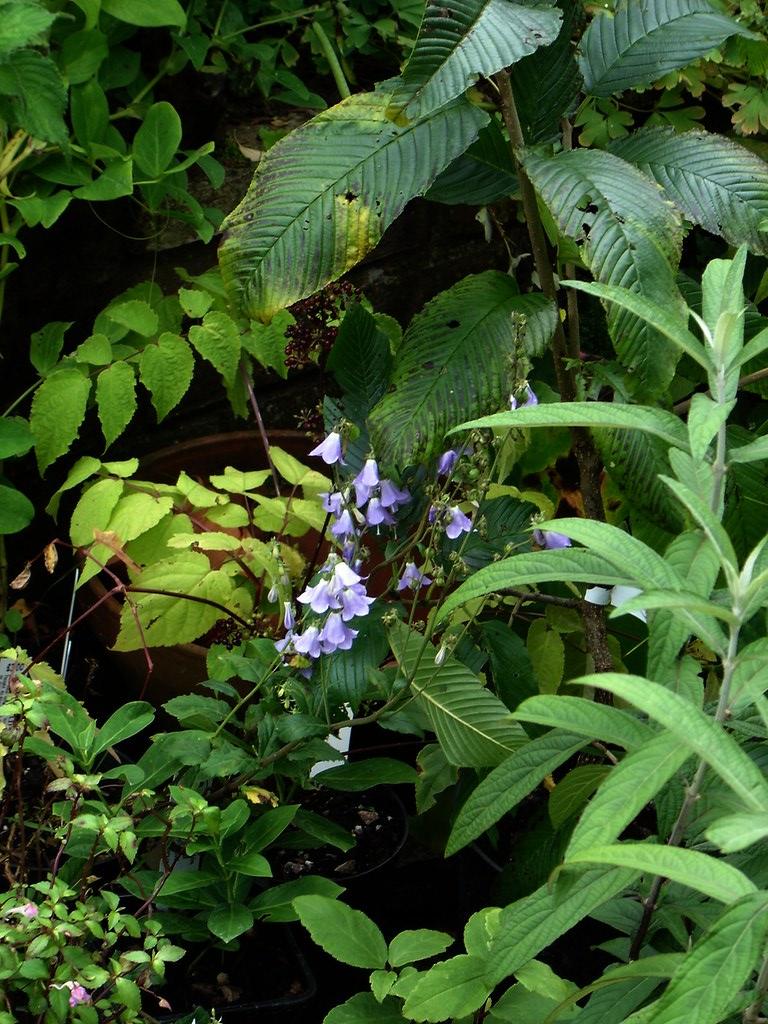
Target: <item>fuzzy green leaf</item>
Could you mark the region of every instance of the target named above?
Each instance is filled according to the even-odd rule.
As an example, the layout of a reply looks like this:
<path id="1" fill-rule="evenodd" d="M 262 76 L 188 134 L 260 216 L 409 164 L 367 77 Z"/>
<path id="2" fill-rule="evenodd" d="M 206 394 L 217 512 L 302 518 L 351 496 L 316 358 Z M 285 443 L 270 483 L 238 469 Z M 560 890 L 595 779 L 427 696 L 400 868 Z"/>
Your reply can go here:
<path id="1" fill-rule="evenodd" d="M 135 163 L 140 170 L 152 178 L 159 178 L 169 165 L 181 142 L 182 133 L 181 120 L 174 107 L 169 103 L 164 101 L 153 104 L 146 113 L 132 143 L 132 152 Z"/>
<path id="2" fill-rule="evenodd" d="M 490 428 L 515 428 L 581 426 L 597 428 L 633 429 L 652 434 L 671 446 L 687 450 L 688 444 L 687 433 L 684 425 L 677 416 L 664 410 L 650 407 L 601 402 L 573 402 L 564 403 L 541 404 L 534 407 L 525 407 L 465 422 L 451 431 Z"/>
<path id="3" fill-rule="evenodd" d="M 128 362 L 120 361 L 112 364 L 98 375 L 96 383 L 96 398 L 98 413 L 107 447 L 113 443 L 124 431 L 133 417 L 137 406 L 135 390 L 136 382 L 134 369 Z"/>
<path id="4" fill-rule="evenodd" d="M 633 579 L 631 566 L 622 572 L 606 559 L 586 550 L 567 548 L 518 555 L 495 562 L 477 571 L 446 598 L 438 608 L 436 617 L 439 622 L 446 618 L 457 608 L 464 604 L 490 594 L 496 594 L 508 588 L 531 584 L 566 580 L 609 586 L 620 584 L 632 585 Z"/>
<path id="5" fill-rule="evenodd" d="M 493 987 L 485 979 L 485 962 L 481 959 L 467 954 L 463 954 L 439 963 L 426 972 L 410 992 L 403 1007 L 403 1011 L 407 1018 L 420 1022 L 438 1022 L 465 1017 L 484 1002 Z"/>
<path id="6" fill-rule="evenodd" d="M 647 726 L 632 714 L 617 708 L 578 697 L 563 695 L 555 696 L 541 695 L 531 697 L 523 702 L 512 715 L 517 719 L 573 732 L 588 738 L 598 738 L 631 750 L 650 741 L 651 733 Z"/>
<path id="7" fill-rule="evenodd" d="M 755 885 L 741 871 L 724 861 L 695 850 L 649 843 L 637 843 L 626 842 L 610 845 L 590 847 L 571 854 L 566 859 L 566 865 L 577 863 L 607 864 L 635 869 L 643 873 L 660 875 L 701 892 L 724 903 L 731 903 L 755 891 Z"/>
<path id="8" fill-rule="evenodd" d="M 229 315 L 221 311 L 213 310 L 206 314 L 201 324 L 189 328 L 189 341 L 203 358 L 210 362 L 221 375 L 228 386 L 233 384 L 237 372 L 241 351 L 240 335 L 236 324 Z"/>
<path id="9" fill-rule="evenodd" d="M 663 995 L 648 1008 L 650 1015 L 644 1009 L 626 1019 L 628 1024 L 651 1023 L 656 1024 L 717 1024 L 728 1017 L 733 1001 L 750 977 L 762 952 L 768 930 L 768 898 L 764 891 L 746 896 L 727 908 L 696 943 L 673 975 Z"/>
<path id="10" fill-rule="evenodd" d="M 429 929 L 405 930 L 394 937 L 389 945 L 388 956 L 388 961 L 392 967 L 400 967 L 417 961 L 434 957 L 445 951 L 454 941 L 452 936 L 446 933 Z"/>
<path id="11" fill-rule="evenodd" d="M 67 130 L 63 117 L 67 100 L 66 86 L 56 65 L 50 58 L 33 49 L 22 49 L 4 57 L 0 63 L 0 108 L 9 114 L 12 129 L 22 128 L 34 138 L 62 146 L 66 144 Z"/>
<path id="12" fill-rule="evenodd" d="M 453 854 L 480 836 L 530 793 L 540 782 L 585 745 L 585 739 L 566 732 L 553 731 L 526 744 L 499 765 L 474 789 L 460 810 L 446 845 L 446 856 Z"/>
<path id="13" fill-rule="evenodd" d="M 359 262 L 377 243 L 387 226 L 398 216 L 410 199 L 425 192 L 440 172 L 472 142 L 488 116 L 462 100 L 405 126 L 394 125 L 385 115 L 392 93 L 384 92 L 357 94 L 312 119 L 273 146 L 262 159 L 244 200 L 224 221 L 224 241 L 218 252 L 223 280 L 236 305 L 251 317 L 268 321 L 276 312 L 313 293 Z"/>
<path id="14" fill-rule="evenodd" d="M 572 682 L 576 685 L 600 687 L 629 702 L 654 719 L 675 735 L 686 748 L 707 762 L 749 809 L 761 812 L 768 810 L 768 783 L 757 765 L 719 724 L 684 698 L 647 679 L 610 672 L 581 677 Z"/>
<path id="15" fill-rule="evenodd" d="M 676 736 L 665 732 L 653 738 L 627 755 L 608 775 L 578 821 L 571 837 L 566 858 L 588 847 L 606 844 L 614 841 L 677 772 L 691 755 Z"/>
<path id="16" fill-rule="evenodd" d="M 541 295 L 521 295 L 513 279 L 499 271 L 489 271 L 467 277 L 429 302 L 410 324 L 396 355 L 390 388 L 371 414 L 370 427 L 376 454 L 385 465 L 404 466 L 437 453 L 444 448 L 444 435 L 469 415 L 493 411 L 508 402 L 510 363 L 521 349 L 537 356 L 544 349 L 555 329 L 555 307 Z M 525 320 L 524 335 L 518 338 L 513 319 L 516 313 Z"/>
<path id="17" fill-rule="evenodd" d="M 91 381 L 77 369 L 65 366 L 51 373 L 42 383 L 35 393 L 32 402 L 30 418 L 30 425 L 35 441 L 35 450 L 39 469 L 42 474 L 54 461 L 67 452 L 77 436 L 85 416 L 87 403 L 91 388 Z"/>
<path id="18" fill-rule="evenodd" d="M 183 338 L 168 332 L 163 332 L 155 343 L 150 343 L 142 351 L 139 368 L 141 382 L 151 392 L 151 400 L 156 412 L 158 421 L 162 420 L 170 411 L 176 407 L 186 393 L 191 383 L 194 370 L 194 357 L 189 345 Z"/>
<path id="19" fill-rule="evenodd" d="M 393 94 L 388 114 L 395 119 L 404 109 L 410 117 L 428 113 L 459 97 L 481 75 L 488 77 L 555 40 L 559 32 L 562 16 L 555 4 L 515 2 L 511 0 L 445 0 L 445 3 L 428 3 L 415 45 Z"/>

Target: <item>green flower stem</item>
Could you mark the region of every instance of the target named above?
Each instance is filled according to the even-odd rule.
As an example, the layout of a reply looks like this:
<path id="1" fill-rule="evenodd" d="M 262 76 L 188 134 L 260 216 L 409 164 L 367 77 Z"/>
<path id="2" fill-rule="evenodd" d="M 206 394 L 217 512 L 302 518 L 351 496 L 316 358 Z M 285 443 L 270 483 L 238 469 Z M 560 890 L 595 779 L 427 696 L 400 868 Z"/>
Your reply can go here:
<path id="1" fill-rule="evenodd" d="M 761 1012 L 763 1003 L 768 992 L 768 955 L 766 955 L 759 973 L 757 981 L 754 1000 L 745 1010 L 743 1016 L 743 1024 L 758 1024 L 764 1019 Z"/>
<path id="2" fill-rule="evenodd" d="M 545 234 L 538 207 L 535 191 L 518 158 L 518 153 L 526 145 L 514 98 L 509 72 L 505 70 L 495 76 L 500 98 L 500 110 L 509 135 L 511 151 L 517 174 L 524 213 L 539 283 L 545 295 L 558 305 L 558 294 Z M 580 485 L 586 517 L 598 521 L 606 521 L 601 490 L 601 461 L 589 429 L 574 426 L 571 430 L 580 479 Z M 559 393 L 563 401 L 573 401 L 577 396 L 576 374 L 572 363 L 579 353 L 578 318 L 573 305 L 569 304 L 569 334 L 567 338 L 559 315 L 552 343 L 553 358 Z M 613 659 L 607 644 L 607 631 L 603 607 L 584 602 L 581 611 L 587 645 L 597 672 L 614 670 Z"/>
<path id="3" fill-rule="evenodd" d="M 227 0 L 225 0 L 222 10 L 212 35 L 216 41 L 223 44 L 232 39 L 251 31 L 277 24 L 295 20 L 299 18 L 311 15 L 321 10 L 321 5 L 315 5 L 307 7 L 282 15 L 276 15 L 222 36 L 218 36 L 224 9 L 227 5 Z"/>
<path id="4" fill-rule="evenodd" d="M 316 20 L 312 25 L 312 29 L 316 37 L 325 57 L 328 62 L 338 90 L 342 100 L 350 97 L 351 93 L 338 57 L 330 40 L 321 25 Z"/>
<path id="5" fill-rule="evenodd" d="M 731 684 L 737 660 L 738 643 L 741 626 L 741 622 L 731 626 L 727 652 L 722 662 L 723 675 L 717 708 L 714 717 L 716 723 L 721 724 L 725 720 L 729 705 Z M 686 792 L 681 808 L 666 845 L 672 847 L 681 845 L 691 812 L 699 797 L 707 765 L 702 759 L 698 765 L 692 781 Z M 629 952 L 629 961 L 638 959 L 654 913 L 662 886 L 665 880 L 664 876 L 655 876 L 648 895 L 643 902 L 643 914 Z"/>

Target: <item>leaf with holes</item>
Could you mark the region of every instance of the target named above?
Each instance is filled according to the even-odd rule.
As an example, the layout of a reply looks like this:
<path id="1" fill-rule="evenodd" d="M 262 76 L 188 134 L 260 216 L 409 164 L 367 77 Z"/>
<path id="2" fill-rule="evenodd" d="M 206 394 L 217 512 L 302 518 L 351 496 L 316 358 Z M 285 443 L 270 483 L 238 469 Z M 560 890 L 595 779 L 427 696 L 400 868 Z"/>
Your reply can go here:
<path id="1" fill-rule="evenodd" d="M 356 264 L 377 244 L 384 231 L 413 197 L 424 193 L 445 167 L 471 144 L 488 117 L 481 111 L 462 100 L 404 126 L 395 125 L 386 117 L 391 91 L 358 94 L 320 114 L 279 141 L 262 159 L 245 198 L 223 223 L 224 240 L 219 250 L 222 278 L 236 306 L 252 317 L 268 321 L 278 311 L 315 292 Z"/>
<path id="2" fill-rule="evenodd" d="M 462 767 L 484 767 L 497 765 L 528 740 L 527 736 L 500 700 L 481 685 L 479 678 L 460 662 L 448 656 L 440 666 L 435 665 L 436 649 L 424 637 L 401 622 L 395 622 L 389 629 L 388 634 L 393 652 L 403 674 L 412 681 L 412 689 L 418 703 L 426 714 L 450 763 Z"/>
<path id="3" fill-rule="evenodd" d="M 508 402 L 511 364 L 518 352 L 540 355 L 555 330 L 555 307 L 543 295 L 521 295 L 513 278 L 495 270 L 467 277 L 429 302 L 411 323 L 397 352 L 390 388 L 371 414 L 370 427 L 375 450 L 384 465 L 402 467 L 442 451 L 445 434 L 469 415 L 491 412 Z M 515 329 L 514 315 L 519 316 L 520 330 Z"/>
<path id="4" fill-rule="evenodd" d="M 749 150 L 721 136 L 697 130 L 679 134 L 670 128 L 659 127 L 640 131 L 612 145 L 611 151 L 657 181 L 688 220 L 723 238 L 734 247 L 746 242 L 752 252 L 768 255 L 768 233 L 763 226 L 768 218 L 768 163 Z"/>
<path id="5" fill-rule="evenodd" d="M 684 306 L 675 279 L 682 237 L 680 216 L 656 186 L 634 167 L 610 153 L 593 150 L 575 150 L 548 157 L 529 151 L 523 158 L 525 169 L 563 234 L 577 242 L 583 262 L 600 283 L 620 285 L 652 300 L 682 318 Z M 619 358 L 632 374 L 636 395 L 656 397 L 669 385 L 679 356 L 666 339 L 641 318 L 609 302 L 607 309 L 608 328 Z"/>
<path id="6" fill-rule="evenodd" d="M 655 83 L 669 72 L 689 65 L 733 35 L 755 36 L 737 22 L 717 12 L 707 0 L 621 0 L 614 13 L 602 12 L 594 17 L 581 40 L 579 63 L 584 79 L 587 93 L 594 96 L 607 96 L 630 88 Z"/>
<path id="7" fill-rule="evenodd" d="M 459 96 L 482 75 L 488 77 L 555 40 L 559 32 L 562 14 L 554 4 L 515 2 L 511 0 L 436 0 L 427 4 L 416 43 L 393 94 L 388 115 L 395 118 L 405 110 L 409 116 L 417 116 L 439 108 Z"/>

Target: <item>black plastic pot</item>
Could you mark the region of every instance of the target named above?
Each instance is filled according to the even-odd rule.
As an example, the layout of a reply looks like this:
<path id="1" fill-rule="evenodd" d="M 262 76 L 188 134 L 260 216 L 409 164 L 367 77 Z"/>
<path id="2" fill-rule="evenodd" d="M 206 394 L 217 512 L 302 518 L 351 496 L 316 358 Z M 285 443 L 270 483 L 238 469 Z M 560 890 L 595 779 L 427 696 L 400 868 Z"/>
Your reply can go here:
<path id="1" fill-rule="evenodd" d="M 290 925 L 270 924 L 256 924 L 257 928 L 262 929 L 275 939 L 271 946 L 291 960 L 295 974 L 295 980 L 291 986 L 292 990 L 281 996 L 255 1000 L 233 1001 L 211 1007 L 201 996 L 193 997 L 197 1005 L 226 1024 L 271 1024 L 271 1022 L 304 1019 L 299 1010 L 314 998 L 317 992 L 317 983 Z M 187 1020 L 197 1007 L 190 1005 L 184 1010 L 154 1017 L 161 1024 L 170 1024 Z M 269 961 L 260 950 L 253 958 L 252 964 L 254 974 L 268 975 L 270 970 Z M 240 941 L 247 953 L 248 941 L 246 937 Z M 160 989 L 160 996 L 166 994 Z"/>

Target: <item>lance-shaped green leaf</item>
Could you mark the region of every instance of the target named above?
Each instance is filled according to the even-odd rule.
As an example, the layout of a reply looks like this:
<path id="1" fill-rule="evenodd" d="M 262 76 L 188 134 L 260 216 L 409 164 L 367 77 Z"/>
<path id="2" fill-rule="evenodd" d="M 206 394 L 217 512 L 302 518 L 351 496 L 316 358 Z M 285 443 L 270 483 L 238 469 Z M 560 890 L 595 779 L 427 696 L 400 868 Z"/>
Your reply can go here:
<path id="1" fill-rule="evenodd" d="M 658 1000 L 626 1019 L 627 1024 L 713 1024 L 727 1019 L 734 1000 L 750 977 L 762 952 L 768 930 L 768 897 L 764 891 L 746 896 L 726 909 L 697 943 L 674 973 L 667 988 Z"/>
<path id="2" fill-rule="evenodd" d="M 675 735 L 665 732 L 654 737 L 644 745 L 632 751 L 616 766 L 612 769 L 582 814 L 571 836 L 566 858 L 588 847 L 613 842 L 674 775 L 691 755 Z"/>
<path id="3" fill-rule="evenodd" d="M 449 762 L 462 767 L 485 767 L 497 765 L 528 740 L 524 730 L 513 719 L 505 705 L 492 693 L 481 685 L 480 679 L 462 663 L 448 656 L 439 666 L 435 664 L 437 649 L 419 633 L 399 621 L 389 628 L 388 634 L 393 652 L 403 674 L 412 681 L 411 686 L 418 703 L 425 712 Z"/>
<path id="4" fill-rule="evenodd" d="M 500 560 L 477 571 L 446 598 L 438 608 L 436 616 L 437 622 L 445 619 L 457 608 L 466 603 L 489 594 L 496 594 L 512 587 L 547 582 L 559 582 L 566 580 L 609 586 L 620 584 L 632 585 L 631 568 L 619 571 L 607 560 L 585 550 L 567 548 L 563 549 L 523 554 Z"/>
<path id="5" fill-rule="evenodd" d="M 687 429 L 677 416 L 664 410 L 649 407 L 602 402 L 572 402 L 544 404 L 499 413 L 462 423 L 452 431 L 489 428 L 494 429 L 514 428 L 582 426 L 596 428 L 634 429 L 654 435 L 669 445 L 684 450 L 688 449 Z"/>
<path id="6" fill-rule="evenodd" d="M 576 685 L 600 687 L 631 703 L 677 736 L 681 743 L 707 763 L 745 804 L 746 808 L 760 812 L 768 810 L 768 783 L 757 765 L 719 724 L 684 698 L 656 683 L 641 677 L 610 672 L 584 676 L 572 682 Z"/>
<path id="7" fill-rule="evenodd" d="M 735 34 L 747 36 L 753 35 L 733 20 L 717 12 L 707 0 L 622 0 L 616 7 L 614 14 L 600 14 L 593 19 L 581 41 L 579 62 L 587 93 L 596 96 L 606 96 L 634 87 L 654 83 L 671 71 L 688 65 Z"/>
<path id="8" fill-rule="evenodd" d="M 595 846 L 570 853 L 565 864 L 584 863 L 605 864 L 633 868 L 639 871 L 662 876 L 694 889 L 724 903 L 731 903 L 754 891 L 756 887 L 741 871 L 724 861 L 695 850 L 649 843 L 638 843 L 627 842 L 609 845 Z"/>
<path id="9" fill-rule="evenodd" d="M 588 738 L 601 739 L 606 742 L 616 744 L 629 750 L 646 743 L 652 738 L 647 725 L 631 714 L 620 709 L 579 697 L 541 694 L 528 698 L 512 713 L 516 719 L 557 728 L 567 729 Z"/>
<path id="10" fill-rule="evenodd" d="M 585 745 L 585 739 L 568 732 L 552 731 L 527 743 L 496 767 L 474 790 L 462 807 L 456 819 L 446 847 L 446 856 L 453 854 L 480 836 L 533 790 L 540 782 Z"/>
<path id="11" fill-rule="evenodd" d="M 706 837 L 724 853 L 730 853 L 742 850 L 751 845 L 768 837 L 768 814 L 764 813 L 760 814 L 741 813 L 726 816 L 716 819 L 706 830 Z"/>
<path id="12" fill-rule="evenodd" d="M 768 233 L 762 226 L 768 218 L 768 164 L 755 154 L 722 136 L 697 130 L 679 134 L 671 128 L 655 127 L 634 133 L 611 146 L 611 151 L 634 165 L 658 182 L 687 219 L 722 237 L 735 246 L 745 242 L 752 252 L 768 254 Z"/>
<path id="13" fill-rule="evenodd" d="M 655 185 L 631 165 L 609 153 L 596 150 L 574 150 L 549 157 L 530 152 L 523 156 L 524 166 L 535 187 L 552 214 L 561 232 L 579 245 L 582 260 L 599 282 L 623 286 L 681 314 L 684 306 L 674 278 L 682 239 L 680 216 Z M 643 319 L 609 303 L 607 311 L 608 328 L 619 359 L 635 376 L 637 393 L 654 396 L 662 392 L 672 379 L 678 356 L 661 334 Z"/>
<path id="14" fill-rule="evenodd" d="M 602 904 L 628 886 L 637 876 L 638 872 L 630 869 L 601 867 L 585 871 L 563 894 L 557 886 L 545 884 L 531 894 L 507 906 L 502 912 L 497 933 L 491 944 L 486 970 L 489 980 L 501 982 Z"/>
<path id="15" fill-rule="evenodd" d="M 384 230 L 400 214 L 410 199 L 426 191 L 441 171 L 473 142 L 488 116 L 463 100 L 400 127 L 385 117 L 392 92 L 357 94 L 319 115 L 278 142 L 263 158 L 245 197 L 224 222 L 224 241 L 218 252 L 223 280 L 237 308 L 254 318 L 268 320 L 279 310 L 317 291 L 360 261 L 377 243 Z"/>
<path id="16" fill-rule="evenodd" d="M 482 75 L 489 76 L 533 53 L 537 47 L 551 43 L 557 38 L 562 16 L 557 6 L 546 0 L 449 0 L 434 2 L 427 3 L 416 43 L 393 94 L 388 114 L 395 119 L 404 109 L 409 116 L 424 114 L 443 106 L 460 95 Z"/>
<path id="17" fill-rule="evenodd" d="M 397 352 L 389 389 L 370 415 L 370 430 L 377 456 L 386 465 L 407 465 L 444 449 L 444 435 L 470 413 L 490 412 L 507 403 L 509 391 L 510 364 L 519 348 L 533 355 L 542 352 L 554 332 L 557 317 L 552 303 L 541 295 L 521 295 L 512 277 L 497 271 L 490 271 L 467 277 L 435 298 L 412 321 Z"/>

